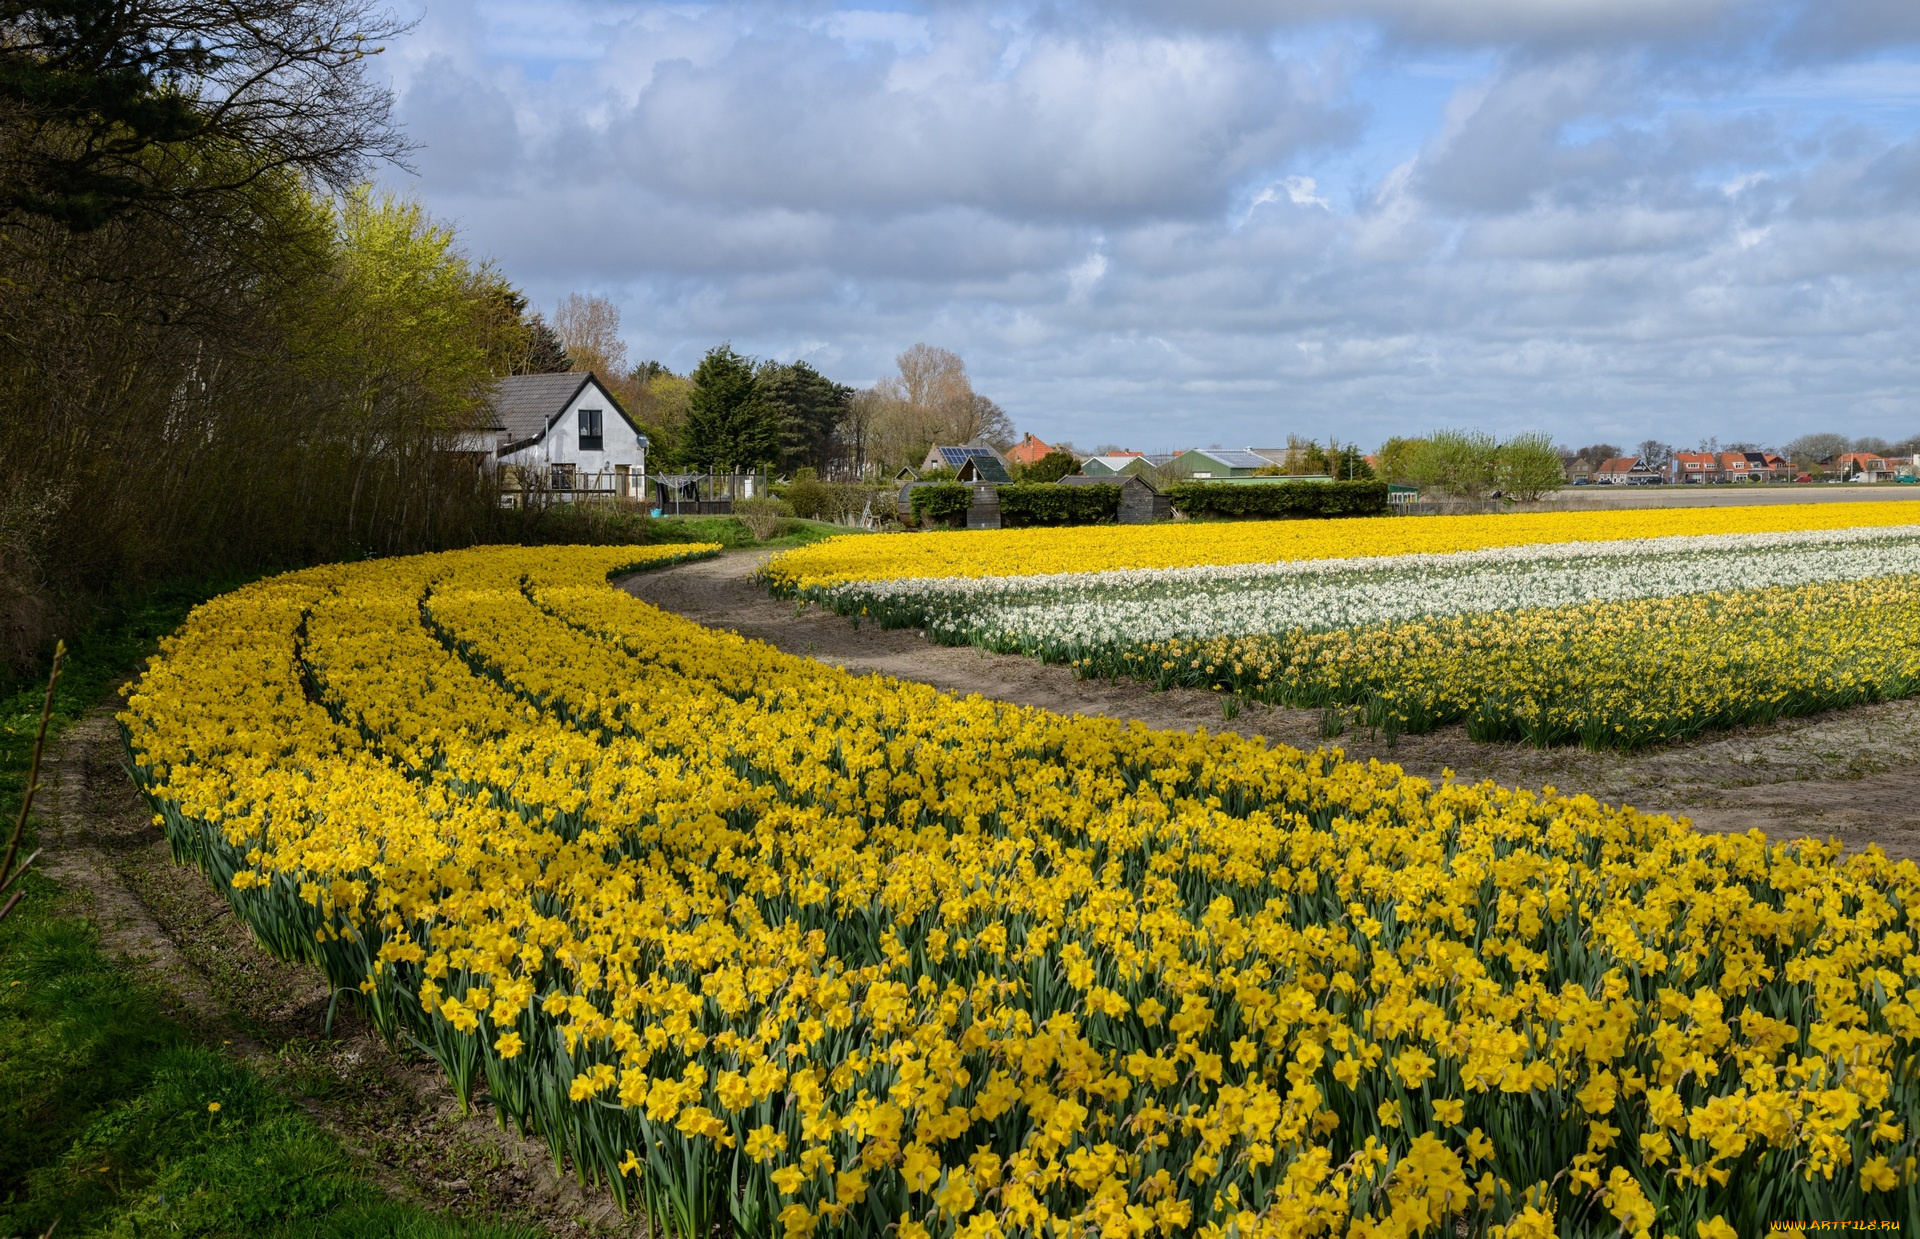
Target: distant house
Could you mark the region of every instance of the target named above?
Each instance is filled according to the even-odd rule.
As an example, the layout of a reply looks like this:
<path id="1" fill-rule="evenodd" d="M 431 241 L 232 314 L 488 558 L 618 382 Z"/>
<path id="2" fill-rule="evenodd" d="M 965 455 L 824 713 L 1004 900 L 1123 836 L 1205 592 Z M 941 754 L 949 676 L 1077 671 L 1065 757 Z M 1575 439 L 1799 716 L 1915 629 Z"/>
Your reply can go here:
<path id="1" fill-rule="evenodd" d="M 1722 479 L 1731 482 L 1763 482 L 1786 476 L 1791 471 L 1786 461 L 1779 456 L 1758 451 L 1720 452 L 1718 460 Z"/>
<path id="2" fill-rule="evenodd" d="M 1153 468 L 1145 455 L 1135 452 L 1124 452 L 1090 457 L 1081 463 L 1081 473 L 1091 477 L 1133 476 L 1142 474 Z"/>
<path id="3" fill-rule="evenodd" d="M 1155 466 L 1137 451 L 1111 451 L 1105 455 L 1091 455 L 1081 462 L 1081 472 L 1092 478 L 1129 478 L 1152 471 Z"/>
<path id="4" fill-rule="evenodd" d="M 1010 465 L 1033 465 L 1057 449 L 1027 432 L 1020 441 L 1004 453 L 1004 460 Z"/>
<path id="5" fill-rule="evenodd" d="M 1670 468 L 1670 481 L 1683 484 L 1702 484 L 1722 480 L 1717 455 L 1707 452 L 1674 451 Z"/>
<path id="6" fill-rule="evenodd" d="M 1165 468 L 1177 476 L 1199 480 L 1206 480 L 1253 476 L 1263 469 L 1271 468 L 1274 462 L 1250 450 L 1214 449 L 1194 449 L 1175 456 Z"/>
<path id="7" fill-rule="evenodd" d="M 1878 482 L 1892 479 L 1895 475 L 1894 469 L 1885 458 L 1875 453 L 1859 452 L 1848 452 L 1833 458 L 1832 465 L 1850 481 L 1867 482 Z"/>
<path id="8" fill-rule="evenodd" d="M 493 461 L 516 472 L 523 482 L 564 495 L 592 492 L 635 498 L 643 496 L 649 441 L 616 400 L 591 372 L 507 376 L 496 381 L 490 390 L 482 425 L 464 437 L 470 445 L 491 443 Z"/>
<path id="9" fill-rule="evenodd" d="M 944 468 L 958 471 L 967 461 L 981 457 L 991 457 L 1005 470 L 1006 462 L 994 448 L 981 442 L 958 446 L 938 445 L 931 447 L 920 468 L 921 474 Z"/>
<path id="10" fill-rule="evenodd" d="M 1649 467 L 1639 457 L 1616 457 L 1605 461 L 1595 469 L 1593 479 L 1596 484 L 1631 485 L 1643 485 L 1656 483 L 1664 480 L 1659 472 Z"/>

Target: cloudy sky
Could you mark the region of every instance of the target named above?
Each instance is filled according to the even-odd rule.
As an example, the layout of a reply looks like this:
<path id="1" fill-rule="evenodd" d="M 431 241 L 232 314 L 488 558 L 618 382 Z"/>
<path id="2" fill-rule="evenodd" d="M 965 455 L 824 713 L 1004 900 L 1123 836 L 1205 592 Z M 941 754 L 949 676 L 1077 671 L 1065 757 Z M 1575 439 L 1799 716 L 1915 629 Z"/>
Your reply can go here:
<path id="1" fill-rule="evenodd" d="M 631 351 L 686 371 L 717 341 L 865 385 L 916 340 L 954 348 L 1021 429 L 1090 446 L 1266 445 L 1296 434 L 1363 442 L 1444 426 L 1548 430 L 1564 441 L 1784 440 L 1811 429 L 1904 438 L 1920 428 L 1920 4 L 1912 0 L 1180 0 L 849 7 L 770 0 L 664 6 L 573 0 L 428 0 L 416 28 L 382 57 L 416 151 L 413 175 L 392 173 L 548 309 L 567 290 L 601 292 L 620 304 Z"/>

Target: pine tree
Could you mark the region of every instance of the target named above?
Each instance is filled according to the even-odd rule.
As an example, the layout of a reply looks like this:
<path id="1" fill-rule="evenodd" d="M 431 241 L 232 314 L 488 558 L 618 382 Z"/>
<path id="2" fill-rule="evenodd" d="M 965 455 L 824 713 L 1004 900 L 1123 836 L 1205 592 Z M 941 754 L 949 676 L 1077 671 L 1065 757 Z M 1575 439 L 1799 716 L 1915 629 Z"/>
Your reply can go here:
<path id="1" fill-rule="evenodd" d="M 787 365 L 764 362 L 757 375 L 757 392 L 778 426 L 781 446 L 780 469 L 789 475 L 807 467 L 821 469 L 827 467 L 835 436 L 853 391 L 824 377 L 803 360 Z"/>
<path id="2" fill-rule="evenodd" d="M 777 465 L 780 455 L 780 427 L 770 407 L 761 399 L 752 362 L 723 344 L 709 351 L 692 375 L 692 387 L 678 455 L 684 465 L 700 470 L 744 472 Z"/>

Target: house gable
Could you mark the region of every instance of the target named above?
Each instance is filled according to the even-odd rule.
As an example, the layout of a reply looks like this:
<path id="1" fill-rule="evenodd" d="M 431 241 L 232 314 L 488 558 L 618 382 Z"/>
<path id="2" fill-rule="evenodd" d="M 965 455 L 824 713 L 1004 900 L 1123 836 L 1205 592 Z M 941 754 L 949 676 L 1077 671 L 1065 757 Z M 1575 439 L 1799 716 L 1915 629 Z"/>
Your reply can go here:
<path id="1" fill-rule="evenodd" d="M 495 431 L 501 438 L 498 457 L 519 464 L 571 465 L 590 472 L 612 469 L 644 470 L 648 439 L 597 376 L 589 373 L 512 376 L 496 381 L 490 399 Z M 580 423 L 582 412 L 590 410 L 599 412 L 600 447 L 583 444 Z"/>

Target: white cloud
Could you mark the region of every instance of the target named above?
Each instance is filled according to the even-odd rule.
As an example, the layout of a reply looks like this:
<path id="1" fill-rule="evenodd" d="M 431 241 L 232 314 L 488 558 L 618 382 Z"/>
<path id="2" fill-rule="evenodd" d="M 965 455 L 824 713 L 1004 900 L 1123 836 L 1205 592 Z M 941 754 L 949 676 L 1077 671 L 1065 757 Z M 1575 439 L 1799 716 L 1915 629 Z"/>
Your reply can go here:
<path id="1" fill-rule="evenodd" d="M 867 382 L 915 339 L 951 346 L 1023 426 L 1088 442 L 1281 442 L 1288 431 L 1372 438 L 1448 422 L 1504 431 L 1540 425 L 1571 438 L 1785 437 L 1816 424 L 1894 435 L 1920 428 L 1911 390 L 1920 344 L 1920 62 L 1904 49 L 1910 8 L 1844 0 L 1816 21 L 1809 0 L 1282 0 L 1046 10 L 936 4 L 912 13 L 767 3 L 736 6 L 498 5 L 438 7 L 389 57 L 409 131 L 422 142 L 417 189 L 543 304 L 576 287 L 618 296 L 635 352 L 684 367 L 720 338 L 765 356 L 805 356 L 842 381 Z M 1405 87 L 1434 56 L 1464 68 Z M 1871 124 L 1845 114 L 1852 91 L 1872 100 Z M 1805 32 L 1791 57 L 1774 40 Z"/>

